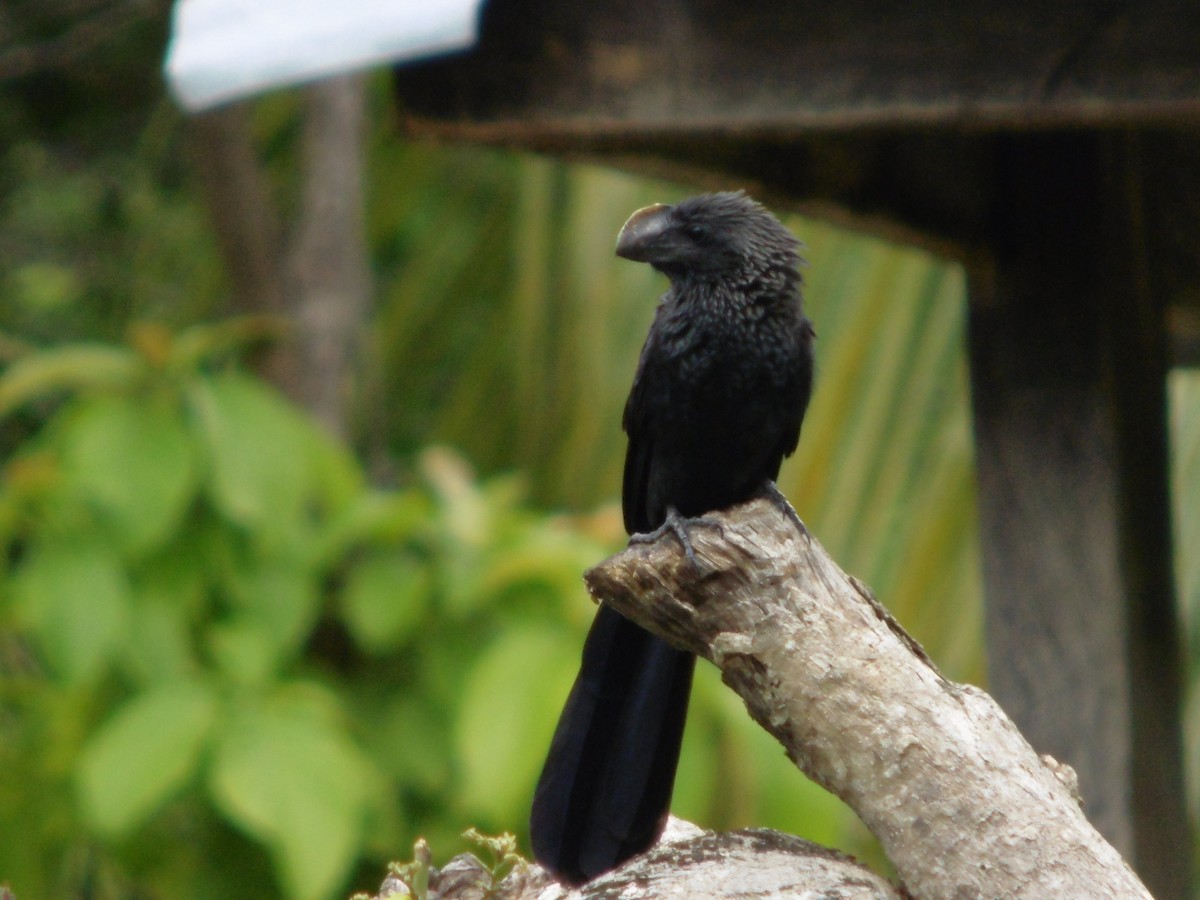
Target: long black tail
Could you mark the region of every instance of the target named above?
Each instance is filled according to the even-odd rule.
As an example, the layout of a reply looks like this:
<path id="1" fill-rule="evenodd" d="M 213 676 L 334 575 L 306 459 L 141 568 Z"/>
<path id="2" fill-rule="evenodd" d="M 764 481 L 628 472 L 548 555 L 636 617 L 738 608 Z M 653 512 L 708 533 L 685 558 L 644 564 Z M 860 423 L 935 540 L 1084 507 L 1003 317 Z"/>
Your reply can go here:
<path id="1" fill-rule="evenodd" d="M 581 670 L 566 702 L 534 797 L 531 820 L 532 848 L 537 861 L 562 879 L 577 883 L 589 880 L 650 847 L 660 835 L 668 813 L 685 721 L 695 657 L 675 649 L 603 605 L 597 614 L 584 647 Z"/>

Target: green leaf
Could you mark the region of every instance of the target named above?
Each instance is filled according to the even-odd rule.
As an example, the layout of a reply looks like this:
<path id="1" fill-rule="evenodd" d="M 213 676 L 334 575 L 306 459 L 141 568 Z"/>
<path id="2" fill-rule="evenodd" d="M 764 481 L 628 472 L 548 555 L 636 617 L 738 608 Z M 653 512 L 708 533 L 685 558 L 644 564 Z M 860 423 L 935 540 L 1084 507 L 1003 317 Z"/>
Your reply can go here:
<path id="1" fill-rule="evenodd" d="M 311 557 L 322 551 L 321 543 L 313 543 L 318 516 L 338 513 L 362 494 L 364 479 L 360 468 L 350 451 L 265 383 L 235 370 L 214 378 L 195 381 L 189 393 L 190 403 L 199 420 L 210 460 L 208 491 L 217 509 L 232 521 L 275 538 L 303 538 L 303 551 Z"/>
<path id="2" fill-rule="evenodd" d="M 310 426 L 278 395 L 254 379 L 236 372 L 195 383 L 189 397 L 198 415 L 211 461 L 209 493 L 218 509 L 231 520 L 248 528 L 271 532 L 290 532 L 296 525 L 312 487 L 309 459 L 313 438 Z"/>
<path id="3" fill-rule="evenodd" d="M 128 672 L 144 684 L 181 678 L 193 671 L 196 665 L 193 630 L 205 600 L 205 579 L 193 529 L 187 529 L 186 540 L 164 548 L 151 558 L 143 561 L 131 575 L 132 600 L 128 632 L 121 660 Z"/>
<path id="4" fill-rule="evenodd" d="M 364 492 L 366 479 L 359 463 L 346 444 L 312 421 L 303 419 L 310 435 L 310 462 L 318 494 L 317 499 L 326 511 L 339 511 L 352 503 Z"/>
<path id="5" fill-rule="evenodd" d="M 354 565 L 347 577 L 342 599 L 345 620 L 355 639 L 367 650 L 380 651 L 395 647 L 409 636 L 428 608 L 432 589 L 432 577 L 428 565 L 404 553 L 393 552 L 368 556 Z"/>
<path id="6" fill-rule="evenodd" d="M 467 677 L 455 730 L 455 746 L 463 774 L 462 796 L 470 799 L 473 814 L 485 816 L 493 823 L 519 822 L 526 808 L 566 692 L 578 666 L 578 644 L 568 633 L 546 626 L 531 624 L 507 628 L 482 654 Z M 547 685 L 562 685 L 562 691 L 547 690 Z"/>
<path id="7" fill-rule="evenodd" d="M 488 499 L 478 483 L 468 463 L 457 453 L 444 447 L 430 447 L 421 454 L 418 463 L 424 478 L 435 492 L 439 502 L 438 517 L 447 534 L 455 543 L 471 547 L 479 547 L 485 544 L 493 525 L 494 510 L 489 507 Z"/>
<path id="8" fill-rule="evenodd" d="M 581 595 L 581 573 L 605 554 L 604 548 L 595 542 L 589 541 L 558 523 L 539 523 L 531 527 L 523 527 L 502 545 L 488 554 L 481 569 L 478 590 L 482 597 L 498 598 L 507 594 L 516 595 L 524 594 L 535 595 L 547 590 L 555 597 Z"/>
<path id="9" fill-rule="evenodd" d="M 286 334 L 288 325 L 287 316 L 253 315 L 244 315 L 224 319 L 216 322 L 192 324 L 173 337 L 170 348 L 170 363 L 173 370 L 179 372 L 190 372 L 200 367 L 205 361 L 248 348 L 251 344 L 277 339 Z"/>
<path id="10" fill-rule="evenodd" d="M 180 677 L 192 669 L 194 664 L 189 626 L 185 613 L 178 604 L 137 597 L 132 606 L 123 661 L 142 683 L 152 683 L 159 680 Z"/>
<path id="11" fill-rule="evenodd" d="M 81 538 L 72 542 L 60 541 L 43 543 L 33 549 L 16 574 L 14 588 L 16 610 L 20 621 L 29 628 L 53 669 L 71 681 L 86 681 L 98 675 L 120 645 L 128 616 L 130 591 L 117 552 L 98 538 Z"/>
<path id="12" fill-rule="evenodd" d="M 432 504 L 425 493 L 416 490 L 400 491 L 369 490 L 361 492 L 329 521 L 320 538 L 320 548 L 313 562 L 328 565 L 335 563 L 358 544 L 376 542 L 395 544 L 411 538 L 427 528 L 432 517 Z"/>
<path id="13" fill-rule="evenodd" d="M 88 741 L 78 762 L 77 787 L 85 819 L 102 834 L 119 837 L 142 825 L 194 774 L 216 718 L 217 702 L 212 690 L 198 681 L 176 681 L 153 688 L 120 707 Z"/>
<path id="14" fill-rule="evenodd" d="M 366 738 L 370 743 L 374 757 L 406 786 L 431 793 L 444 790 L 449 782 L 451 772 L 448 729 L 442 718 L 431 710 L 429 698 L 415 693 L 406 694 L 394 691 L 392 697 L 371 715 L 372 728 Z"/>
<path id="15" fill-rule="evenodd" d="M 211 625 L 207 629 L 208 649 L 214 661 L 222 673 L 238 684 L 260 686 L 267 683 L 278 670 L 280 661 L 279 643 L 267 625 L 249 615 L 241 614 Z"/>
<path id="16" fill-rule="evenodd" d="M 316 574 L 301 562 L 292 562 L 285 559 L 270 558 L 254 560 L 249 566 L 230 571 L 227 582 L 240 614 L 250 621 L 258 624 L 271 641 L 277 657 L 281 659 L 299 649 L 308 636 L 317 614 L 320 599 Z"/>
<path id="17" fill-rule="evenodd" d="M 235 715 L 217 746 L 209 788 L 217 806 L 229 820 L 269 847 L 288 895 L 300 898 L 325 897 L 341 886 L 360 846 L 371 784 L 376 774 L 365 757 L 340 726 L 320 706 L 292 696 L 280 695 Z"/>
<path id="18" fill-rule="evenodd" d="M 17 407 L 59 391 L 95 387 L 128 387 L 144 368 L 140 359 L 129 349 L 98 344 L 73 344 L 31 354 L 14 361 L 0 376 L 0 418 Z"/>
<path id="19" fill-rule="evenodd" d="M 73 484 L 110 516 L 125 548 L 136 553 L 166 540 L 176 528 L 197 486 L 197 474 L 193 444 L 177 408 L 167 397 L 144 398 L 127 395 L 102 395 L 86 399 L 62 432 L 64 472 Z"/>

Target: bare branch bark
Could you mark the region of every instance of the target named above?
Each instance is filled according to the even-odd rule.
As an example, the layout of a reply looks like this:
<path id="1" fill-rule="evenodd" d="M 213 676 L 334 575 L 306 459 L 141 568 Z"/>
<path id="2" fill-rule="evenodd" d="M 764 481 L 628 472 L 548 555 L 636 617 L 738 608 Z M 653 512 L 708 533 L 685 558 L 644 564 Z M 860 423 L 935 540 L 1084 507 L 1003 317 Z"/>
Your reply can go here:
<path id="1" fill-rule="evenodd" d="M 713 516 L 723 529 L 696 527 L 690 532 L 702 571 L 691 565 L 673 539 L 633 546 L 589 571 L 584 577 L 593 596 L 675 644 L 710 659 L 721 668 L 723 679 L 741 695 L 753 717 L 777 738 L 800 769 L 846 801 L 879 838 L 907 888 L 918 898 L 1004 897 L 1150 897 L 1133 872 L 1085 818 L 1072 791 L 1068 768 L 1043 762 L 991 698 L 980 689 L 947 681 L 862 584 L 840 570 L 811 535 L 803 534 L 771 502 L 759 500 Z"/>

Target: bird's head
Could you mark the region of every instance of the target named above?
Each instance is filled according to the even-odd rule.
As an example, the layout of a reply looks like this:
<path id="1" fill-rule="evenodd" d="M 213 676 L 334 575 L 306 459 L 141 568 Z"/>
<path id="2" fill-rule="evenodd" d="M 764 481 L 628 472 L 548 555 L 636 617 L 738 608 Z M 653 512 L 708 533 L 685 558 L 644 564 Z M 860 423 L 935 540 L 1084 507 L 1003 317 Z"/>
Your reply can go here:
<path id="1" fill-rule="evenodd" d="M 623 258 L 648 263 L 672 279 L 720 279 L 735 276 L 754 276 L 772 270 L 797 272 L 799 242 L 769 211 L 740 191 L 707 194 L 689 198 L 673 206 L 658 204 L 640 209 L 629 218 L 618 235 L 616 253 Z"/>

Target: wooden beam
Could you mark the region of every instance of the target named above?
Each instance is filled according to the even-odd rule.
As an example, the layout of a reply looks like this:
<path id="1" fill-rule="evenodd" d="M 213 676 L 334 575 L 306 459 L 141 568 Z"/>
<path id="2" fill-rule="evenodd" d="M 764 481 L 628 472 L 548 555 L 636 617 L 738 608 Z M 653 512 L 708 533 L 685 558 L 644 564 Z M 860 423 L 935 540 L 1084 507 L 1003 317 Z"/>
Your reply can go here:
<path id="1" fill-rule="evenodd" d="M 402 68 L 397 78 L 408 113 L 431 130 L 494 143 L 509 134 L 567 136 L 584 143 L 597 136 L 736 131 L 762 136 L 907 126 L 1033 127 L 1200 120 L 1200 18 L 1185 0 L 1150 0 L 1134 5 L 1023 0 L 999 6 L 986 0 L 929 0 L 916 4 L 881 4 L 867 0 L 823 3 L 812 0 L 762 0 L 753 4 L 570 0 L 493 0 L 484 7 L 479 46 L 464 55 Z"/>

